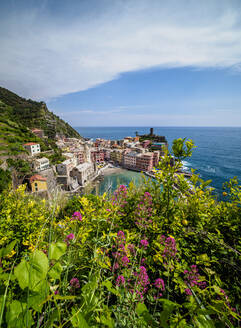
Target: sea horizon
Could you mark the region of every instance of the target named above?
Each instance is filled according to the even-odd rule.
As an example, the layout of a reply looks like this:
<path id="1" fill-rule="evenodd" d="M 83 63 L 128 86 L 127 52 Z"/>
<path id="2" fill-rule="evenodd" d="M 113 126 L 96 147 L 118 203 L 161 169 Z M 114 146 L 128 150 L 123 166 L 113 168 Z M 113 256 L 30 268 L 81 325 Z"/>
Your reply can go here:
<path id="1" fill-rule="evenodd" d="M 83 137 L 93 139 L 99 138 L 117 140 L 122 139 L 126 136 L 134 136 L 136 131 L 140 134 L 149 133 L 151 127 L 154 128 L 154 134 L 164 135 L 167 139 L 170 148 L 173 140 L 177 138 L 183 138 L 192 139 L 196 147 L 193 151 L 192 157 L 186 158 L 183 162 L 185 171 L 190 171 L 193 167 L 203 180 L 212 180 L 211 185 L 220 196 L 223 190 L 223 184 L 235 176 L 241 181 L 241 127 L 190 127 L 146 126 L 126 126 L 120 127 L 109 126 L 103 127 L 97 126 L 95 127 L 74 127 Z"/>

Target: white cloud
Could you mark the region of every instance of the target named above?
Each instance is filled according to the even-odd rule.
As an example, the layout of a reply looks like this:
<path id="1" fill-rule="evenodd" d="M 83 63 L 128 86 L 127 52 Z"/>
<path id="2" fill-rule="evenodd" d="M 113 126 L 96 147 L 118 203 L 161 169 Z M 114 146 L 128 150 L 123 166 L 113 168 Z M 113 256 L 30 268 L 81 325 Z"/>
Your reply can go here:
<path id="1" fill-rule="evenodd" d="M 87 11 L 86 16 L 80 16 L 80 12 L 68 19 L 58 19 L 47 12 L 47 4 L 44 8 L 25 11 L 18 10 L 16 14 L 10 13 L 0 24 L 0 84 L 24 96 L 39 99 L 47 99 L 74 92 L 84 90 L 116 78 L 124 72 L 155 67 L 181 67 L 186 66 L 198 68 L 209 67 L 229 67 L 240 70 L 241 54 L 241 43 L 240 8 L 235 7 L 236 1 L 181 1 L 131 0 L 129 1 L 111 1 L 108 10 L 90 15 Z"/>

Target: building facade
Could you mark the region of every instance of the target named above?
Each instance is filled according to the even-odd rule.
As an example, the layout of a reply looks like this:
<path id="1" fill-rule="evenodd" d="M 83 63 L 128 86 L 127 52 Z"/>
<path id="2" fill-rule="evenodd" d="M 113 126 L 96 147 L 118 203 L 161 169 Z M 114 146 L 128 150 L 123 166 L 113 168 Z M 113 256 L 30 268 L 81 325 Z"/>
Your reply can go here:
<path id="1" fill-rule="evenodd" d="M 43 158 L 37 159 L 35 160 L 34 165 L 34 169 L 39 172 L 47 169 L 50 167 L 49 159 L 44 157 Z"/>
<path id="2" fill-rule="evenodd" d="M 29 180 L 32 192 L 48 191 L 47 182 L 47 178 L 42 177 L 42 176 L 37 174 L 35 175 L 30 177 Z"/>
<path id="3" fill-rule="evenodd" d="M 41 152 L 40 145 L 41 144 L 30 142 L 23 145 L 23 147 L 28 151 L 31 156 L 38 154 Z"/>

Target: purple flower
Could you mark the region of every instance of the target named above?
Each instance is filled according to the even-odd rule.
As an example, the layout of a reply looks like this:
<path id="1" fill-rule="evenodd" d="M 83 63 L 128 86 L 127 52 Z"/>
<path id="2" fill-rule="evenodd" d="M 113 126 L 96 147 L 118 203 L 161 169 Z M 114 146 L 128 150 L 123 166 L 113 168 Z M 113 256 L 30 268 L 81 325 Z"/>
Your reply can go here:
<path id="1" fill-rule="evenodd" d="M 123 266 L 126 266 L 124 267 L 128 266 L 128 264 L 130 261 L 128 257 L 127 256 L 123 256 L 125 257 L 121 257 L 123 258 L 121 259 L 123 264 Z"/>
<path id="2" fill-rule="evenodd" d="M 78 279 L 74 277 L 74 278 L 71 279 L 70 282 L 71 287 L 76 288 L 80 288 L 80 284 Z"/>
<path id="3" fill-rule="evenodd" d="M 161 236 L 161 243 L 165 242 L 164 243 L 165 247 L 163 253 L 163 257 L 168 258 L 175 258 L 177 251 L 175 239 L 171 237 L 169 237 L 165 239 L 165 236 Z"/>
<path id="4" fill-rule="evenodd" d="M 65 241 L 68 240 L 66 241 L 71 240 L 72 240 L 76 237 L 75 236 L 73 233 L 69 233 L 71 234 L 67 235 Z"/>
<path id="5" fill-rule="evenodd" d="M 191 265 L 191 269 L 190 271 L 186 270 L 184 270 L 184 275 L 185 280 L 184 280 L 187 285 L 192 287 L 196 285 L 197 286 L 200 288 L 204 289 L 206 286 L 206 282 L 204 281 L 199 281 L 200 279 L 200 274 L 198 273 L 198 269 L 196 265 Z"/>
<path id="6" fill-rule="evenodd" d="M 130 254 L 131 252 L 134 256 L 136 252 L 135 251 L 135 246 L 132 244 L 130 244 L 126 247 L 130 250 Z"/>
<path id="7" fill-rule="evenodd" d="M 59 294 L 59 291 L 57 290 L 55 290 L 54 294 L 57 295 Z"/>
<path id="8" fill-rule="evenodd" d="M 80 212 L 74 212 L 72 216 L 71 220 L 75 220 L 82 221 L 82 216 Z"/>
<path id="9" fill-rule="evenodd" d="M 121 275 L 120 274 L 117 278 L 116 283 L 117 286 L 124 285 L 125 283 L 125 278 Z"/>
<path id="10" fill-rule="evenodd" d="M 165 285 L 163 279 L 159 278 L 157 278 L 154 283 L 154 285 L 157 289 L 161 289 L 163 292 L 165 289 Z"/>
<path id="11" fill-rule="evenodd" d="M 188 288 L 184 290 L 187 296 L 188 294 L 188 296 L 192 295 L 192 293 L 190 289 Z"/>
<path id="12" fill-rule="evenodd" d="M 106 211 L 110 212 L 111 210 L 110 209 L 106 209 Z"/>
<path id="13" fill-rule="evenodd" d="M 147 240 L 141 240 L 140 243 L 142 247 L 143 245 L 145 250 L 149 244 Z"/>
<path id="14" fill-rule="evenodd" d="M 125 235 L 123 231 L 118 231 L 117 235 L 119 239 L 123 239 L 124 240 L 125 239 Z"/>

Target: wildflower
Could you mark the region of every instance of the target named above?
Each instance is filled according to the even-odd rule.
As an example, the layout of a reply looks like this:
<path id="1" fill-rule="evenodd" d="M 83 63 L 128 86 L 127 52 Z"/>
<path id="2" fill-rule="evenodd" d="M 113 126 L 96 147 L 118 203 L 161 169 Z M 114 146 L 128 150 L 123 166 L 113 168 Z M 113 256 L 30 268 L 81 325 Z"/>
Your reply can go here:
<path id="1" fill-rule="evenodd" d="M 113 271 L 118 269 L 119 268 L 119 264 L 116 262 L 113 266 L 112 270 L 113 268 Z"/>
<path id="2" fill-rule="evenodd" d="M 140 243 L 142 247 L 143 245 L 145 250 L 149 244 L 147 240 L 141 240 Z"/>
<path id="3" fill-rule="evenodd" d="M 70 282 L 71 287 L 76 288 L 80 288 L 80 284 L 78 279 L 74 277 L 74 278 L 71 279 Z"/>
<path id="4" fill-rule="evenodd" d="M 163 257 L 170 258 L 174 258 L 176 255 L 177 250 L 176 245 L 175 239 L 172 237 L 168 237 L 167 239 L 166 237 L 165 243 L 165 247 L 163 253 Z"/>
<path id="5" fill-rule="evenodd" d="M 66 240 L 73 240 L 75 237 L 76 236 L 72 233 L 70 233 L 70 234 L 66 236 Z"/>
<path id="6" fill-rule="evenodd" d="M 154 285 L 157 289 L 161 289 L 163 292 L 165 289 L 165 285 L 163 279 L 159 278 L 157 278 L 154 283 Z"/>
<path id="7" fill-rule="evenodd" d="M 149 277 L 147 273 L 146 268 L 144 266 L 140 266 L 140 271 L 138 274 L 137 272 L 133 274 L 137 277 L 136 284 L 137 288 L 136 292 L 140 297 L 142 299 L 144 294 L 146 293 L 148 289 L 148 285 L 150 284 Z"/>
<path id="8" fill-rule="evenodd" d="M 188 296 L 192 295 L 192 293 L 190 289 L 188 288 L 184 290 L 187 296 L 188 294 Z"/>
<path id="9" fill-rule="evenodd" d="M 123 265 L 124 266 L 126 267 L 130 261 L 128 257 L 127 256 L 123 256 L 125 257 L 122 257 L 122 260 L 121 258 Z"/>
<path id="10" fill-rule="evenodd" d="M 67 246 L 69 246 L 69 241 L 74 239 L 75 237 L 76 236 L 72 233 L 68 234 L 70 235 L 67 235 L 64 241 L 66 242 Z"/>
<path id="11" fill-rule="evenodd" d="M 117 278 L 116 283 L 117 286 L 124 285 L 125 283 L 125 278 L 121 275 L 120 274 Z"/>
<path id="12" fill-rule="evenodd" d="M 110 209 L 106 209 L 106 211 L 110 212 L 111 210 Z"/>
<path id="13" fill-rule="evenodd" d="M 9 258 L 13 257 L 16 253 L 15 249 L 14 251 L 13 249 L 7 256 L 7 258 Z"/>
<path id="14" fill-rule="evenodd" d="M 132 244 L 130 244 L 126 247 L 129 249 L 130 253 L 132 253 L 134 256 L 136 252 L 135 251 L 135 246 Z"/>
<path id="15" fill-rule="evenodd" d="M 74 212 L 71 219 L 72 220 L 82 221 L 82 216 L 80 212 Z"/>
<path id="16" fill-rule="evenodd" d="M 190 271 L 186 270 L 184 270 L 185 279 L 185 283 L 189 286 L 194 287 L 192 286 L 197 286 L 202 289 L 206 287 L 206 282 L 204 281 L 199 281 L 200 279 L 200 274 L 198 273 L 198 269 L 196 265 L 191 265 L 191 269 Z"/>
<path id="17" fill-rule="evenodd" d="M 117 236 L 119 237 L 117 238 L 124 239 L 125 239 L 125 236 L 123 231 L 118 231 Z"/>
<path id="18" fill-rule="evenodd" d="M 59 291 L 57 290 L 53 293 L 56 295 L 60 294 L 59 293 Z"/>

